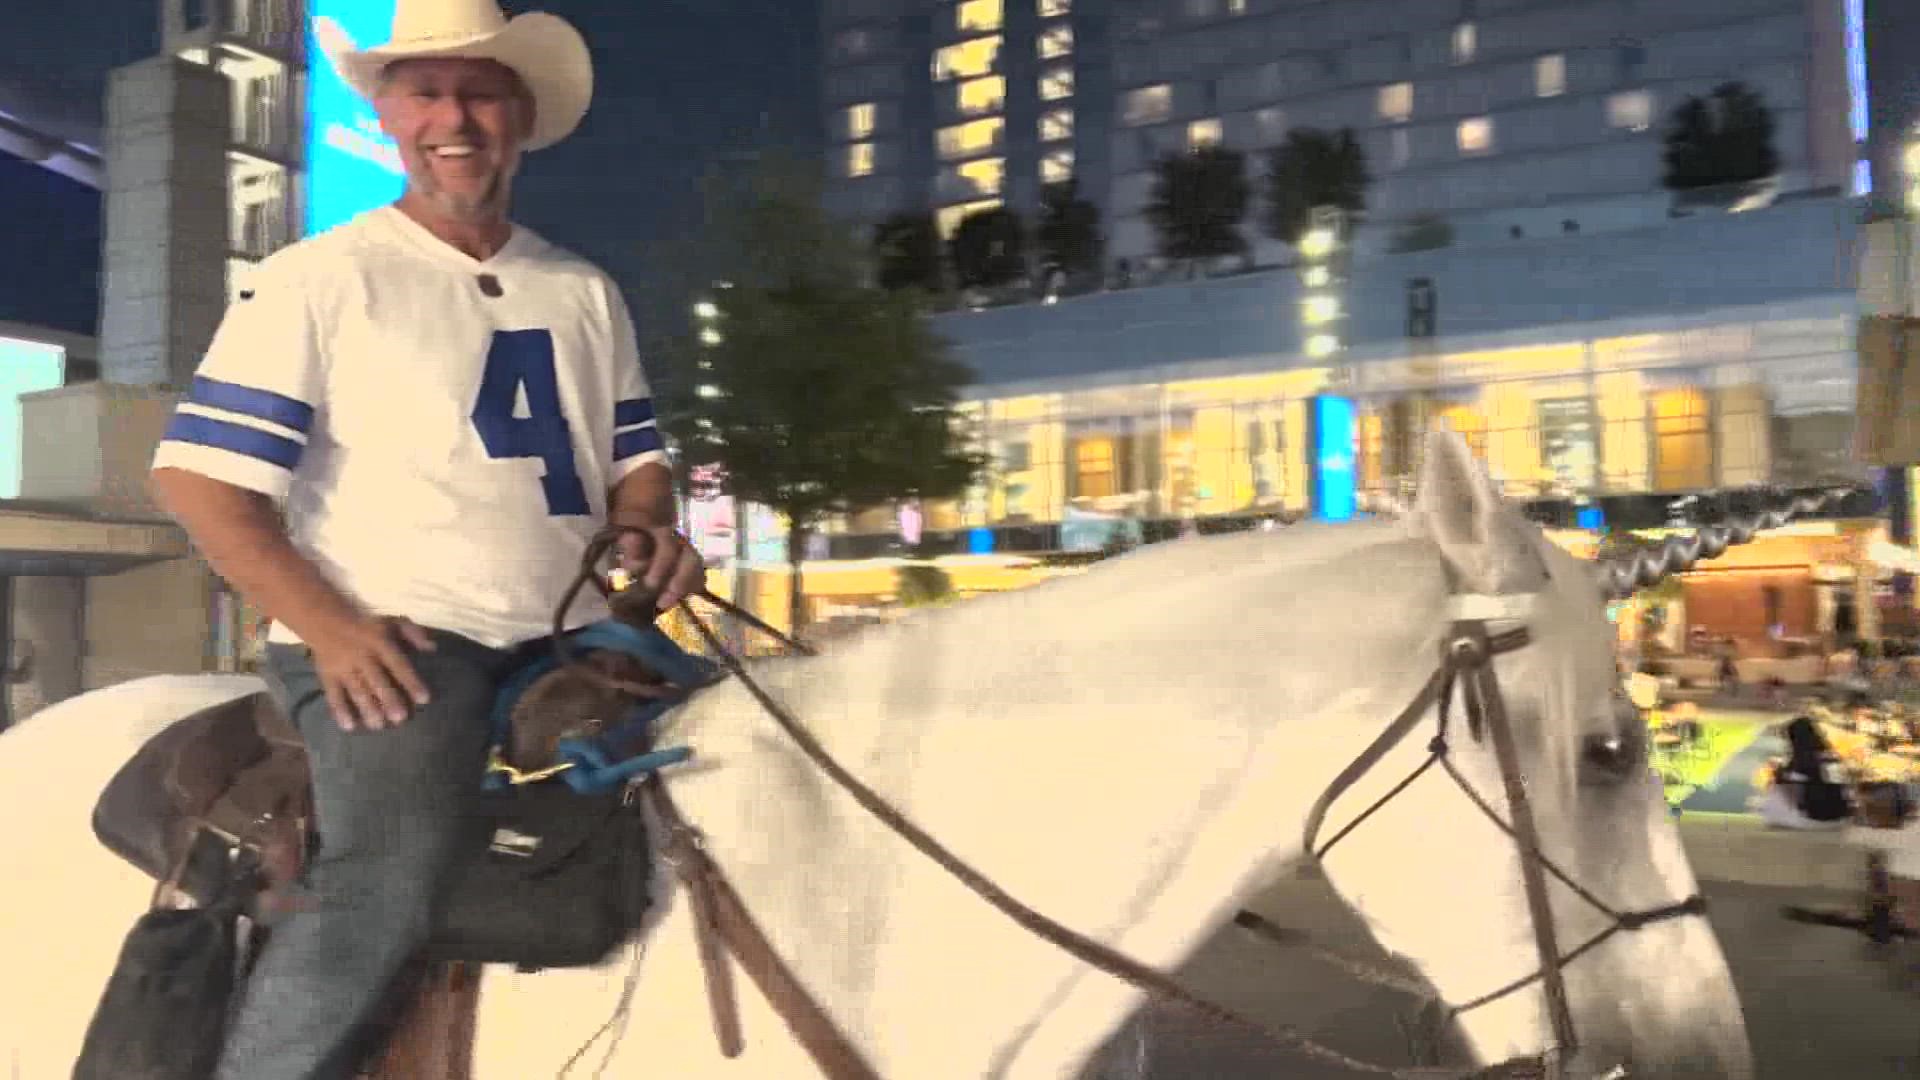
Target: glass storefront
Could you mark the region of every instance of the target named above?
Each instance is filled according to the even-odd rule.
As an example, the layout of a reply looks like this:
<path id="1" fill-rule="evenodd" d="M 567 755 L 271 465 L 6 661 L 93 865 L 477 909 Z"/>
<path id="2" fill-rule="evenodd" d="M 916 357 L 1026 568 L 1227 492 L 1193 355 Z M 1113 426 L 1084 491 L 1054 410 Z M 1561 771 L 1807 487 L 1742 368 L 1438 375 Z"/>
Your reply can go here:
<path id="1" fill-rule="evenodd" d="M 1307 404 L 1316 393 L 1335 392 L 1356 402 L 1356 472 L 1362 492 L 1405 495 L 1410 488 L 1422 432 L 1442 423 L 1460 433 L 1512 498 L 1588 498 L 1607 495 L 1684 492 L 1757 483 L 1810 484 L 1849 468 L 1853 418 L 1853 327 L 1844 316 L 1685 327 L 1669 332 L 1353 363 L 1344 371 L 1320 368 L 987 398 L 966 407 L 993 466 L 983 484 L 965 499 L 927 507 L 928 531 L 1056 523 L 1073 514 L 1161 520 L 1306 510 L 1309 493 Z"/>

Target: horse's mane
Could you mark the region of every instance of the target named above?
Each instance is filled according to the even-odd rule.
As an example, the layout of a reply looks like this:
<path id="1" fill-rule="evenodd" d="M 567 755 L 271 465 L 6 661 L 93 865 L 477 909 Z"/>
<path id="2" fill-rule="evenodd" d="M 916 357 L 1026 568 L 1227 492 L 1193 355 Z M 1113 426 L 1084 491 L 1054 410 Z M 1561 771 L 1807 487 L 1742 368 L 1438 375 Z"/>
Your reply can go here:
<path id="1" fill-rule="evenodd" d="M 959 657 L 982 689 L 1016 677 L 1034 692 L 1043 692 L 1043 677 L 1084 651 L 1112 650 L 1112 662 L 1097 666 L 1101 676 L 1131 685 L 1138 675 L 1191 696 L 1234 694 L 1257 684 L 1270 702 L 1294 715 L 1316 712 L 1363 689 L 1393 696 L 1426 676 L 1436 657 L 1446 583 L 1435 547 L 1398 520 L 1338 524 L 1304 523 L 1272 532 L 1244 532 L 1159 544 L 1097 563 L 1086 573 L 921 611 L 827 644 L 818 659 L 753 664 L 755 676 L 798 708 L 828 713 L 859 685 L 897 668 L 909 656 L 938 666 L 942 657 Z M 1125 670 L 1125 651 L 1141 643 L 1155 656 Z M 1406 674 L 1389 687 L 1382 684 L 1382 666 Z M 1189 678 L 1166 678 L 1185 669 Z M 1241 676 L 1256 668 L 1260 679 Z"/>

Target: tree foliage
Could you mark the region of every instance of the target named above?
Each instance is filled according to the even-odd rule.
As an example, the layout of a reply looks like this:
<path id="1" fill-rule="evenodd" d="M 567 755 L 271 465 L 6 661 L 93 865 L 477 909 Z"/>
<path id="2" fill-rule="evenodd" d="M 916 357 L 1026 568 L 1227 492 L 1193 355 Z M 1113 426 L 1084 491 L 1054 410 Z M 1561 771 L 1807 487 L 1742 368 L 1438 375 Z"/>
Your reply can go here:
<path id="1" fill-rule="evenodd" d="M 1167 259 L 1188 262 L 1246 253 L 1249 247 L 1239 227 L 1246 217 L 1251 196 L 1244 155 L 1223 147 L 1213 146 L 1163 157 L 1155 165 L 1156 176 L 1145 213 L 1156 232 L 1158 252 Z"/>
<path id="2" fill-rule="evenodd" d="M 865 284 L 863 245 L 820 207 L 816 183 L 799 170 L 771 164 L 742 191 L 724 193 L 708 218 L 703 264 L 729 285 L 711 290 L 718 341 L 704 341 L 691 330 L 666 344 L 671 390 L 661 394 L 663 421 L 677 436 L 684 477 L 702 466 L 719 466 L 718 491 L 770 507 L 788 520 L 793 626 L 805 622 L 799 566 L 808 537 L 828 514 L 850 514 L 909 498 L 945 499 L 962 493 L 985 466 L 982 458 L 970 452 L 957 410 L 958 394 L 972 376 L 928 325 L 921 296 L 913 290 L 891 292 Z"/>
<path id="3" fill-rule="evenodd" d="M 881 288 L 889 290 L 916 287 L 931 293 L 940 291 L 942 284 L 941 247 L 935 220 L 929 212 L 901 212 L 893 215 L 875 226 L 873 240 L 877 282 Z"/>
<path id="4" fill-rule="evenodd" d="M 1664 186 L 1675 192 L 1759 180 L 1777 174 L 1780 160 L 1773 144 L 1775 120 L 1759 94 L 1738 81 L 1717 86 L 1706 99 L 1691 95 L 1673 109 L 1664 138 Z"/>
<path id="5" fill-rule="evenodd" d="M 1366 192 L 1371 181 L 1364 154 L 1351 129 L 1342 128 L 1338 133 L 1309 128 L 1291 129 L 1282 144 L 1268 152 L 1264 227 L 1268 236 L 1294 245 L 1308 228 L 1309 213 L 1315 206 L 1330 205 L 1345 209 L 1351 222 L 1366 209 Z"/>
<path id="6" fill-rule="evenodd" d="M 949 254 L 957 285 L 961 288 L 989 288 L 1014 282 L 1027 274 L 1026 229 L 1018 214 L 1010 208 L 996 207 L 970 213 L 959 222 L 949 242 Z"/>
<path id="7" fill-rule="evenodd" d="M 1049 185 L 1043 190 L 1040 212 L 1035 238 L 1043 264 L 1070 273 L 1098 271 L 1102 262 L 1102 243 L 1099 210 L 1093 203 L 1079 196 L 1076 181 L 1069 180 Z"/>

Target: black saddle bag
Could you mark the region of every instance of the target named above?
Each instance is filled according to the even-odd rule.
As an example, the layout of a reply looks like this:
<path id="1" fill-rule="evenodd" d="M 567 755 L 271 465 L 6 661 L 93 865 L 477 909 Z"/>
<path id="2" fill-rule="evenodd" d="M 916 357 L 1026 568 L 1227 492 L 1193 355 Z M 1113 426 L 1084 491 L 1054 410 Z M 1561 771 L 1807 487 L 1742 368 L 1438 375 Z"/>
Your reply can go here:
<path id="1" fill-rule="evenodd" d="M 244 866 L 239 877 L 229 872 L 226 887 L 208 905 L 184 910 L 157 906 L 141 916 L 126 938 L 114 970 L 85 1035 L 72 1080 L 207 1080 L 217 1066 L 232 1008 L 240 958 L 238 921 L 250 897 Z"/>
<path id="2" fill-rule="evenodd" d="M 635 932 L 650 905 L 651 860 L 639 801 L 626 793 L 582 795 L 560 783 L 546 782 L 485 792 L 477 799 L 468 856 L 453 873 L 426 952 L 433 960 L 513 964 L 525 969 L 588 966 L 605 960 Z"/>

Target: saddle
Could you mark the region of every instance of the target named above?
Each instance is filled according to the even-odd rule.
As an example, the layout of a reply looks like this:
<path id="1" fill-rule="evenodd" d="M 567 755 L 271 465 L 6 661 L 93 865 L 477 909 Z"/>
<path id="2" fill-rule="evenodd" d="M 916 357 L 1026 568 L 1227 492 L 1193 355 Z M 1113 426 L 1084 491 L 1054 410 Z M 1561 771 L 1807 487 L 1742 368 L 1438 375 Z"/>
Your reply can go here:
<path id="1" fill-rule="evenodd" d="M 92 823 L 96 836 L 110 850 L 162 882 L 178 878 L 177 891 L 203 905 L 218 888 L 225 862 L 238 847 L 252 848 L 261 858 L 268 906 L 301 873 L 311 841 L 312 793 L 306 750 L 297 729 L 268 693 L 260 692 L 190 714 L 155 735 L 112 777 L 96 804 Z M 555 764 L 561 739 L 595 736 L 628 702 L 621 691 L 555 669 L 532 681 L 514 702 L 501 756 L 506 764 L 529 774 Z M 596 649 L 585 653 L 580 662 L 604 676 L 650 687 L 663 685 L 666 678 L 632 656 Z"/>
<path id="2" fill-rule="evenodd" d="M 160 881 L 175 881 L 178 892 L 203 905 L 213 895 L 230 852 L 241 845 L 259 852 L 269 882 L 276 887 L 295 878 L 304 859 L 312 802 L 306 748 L 291 722 L 267 693 L 260 692 L 198 711 L 172 724 L 150 740 L 112 777 L 96 803 L 92 823 L 97 838 L 110 850 Z"/>

